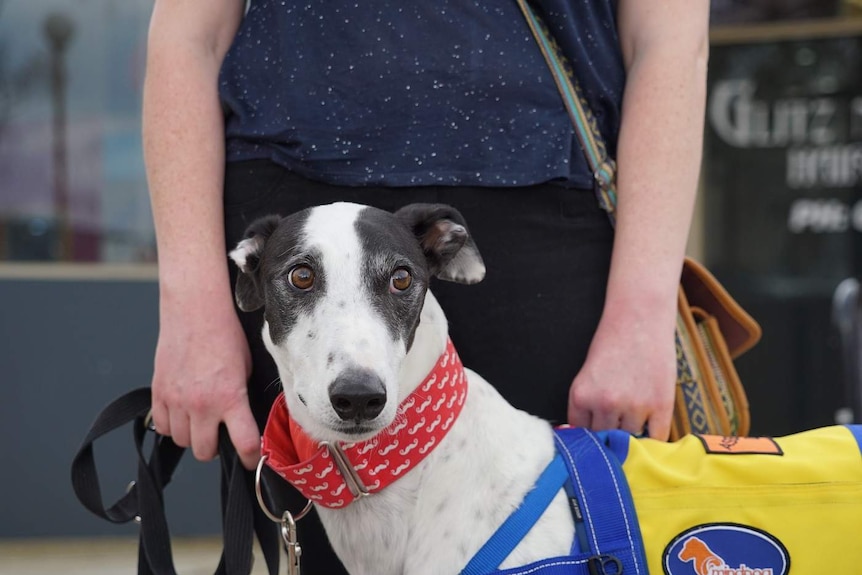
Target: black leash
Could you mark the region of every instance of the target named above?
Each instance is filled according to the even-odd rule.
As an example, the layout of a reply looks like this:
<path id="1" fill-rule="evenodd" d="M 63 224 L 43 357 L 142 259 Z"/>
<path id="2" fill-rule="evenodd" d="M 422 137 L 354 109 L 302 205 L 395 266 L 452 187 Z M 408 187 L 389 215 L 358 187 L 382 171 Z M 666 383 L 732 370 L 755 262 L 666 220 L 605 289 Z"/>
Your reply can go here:
<path id="1" fill-rule="evenodd" d="M 164 507 L 163 493 L 185 451 L 168 437 L 156 434 L 149 460 L 143 453 L 151 402 L 151 388 L 139 388 L 120 397 L 104 408 L 93 423 L 72 463 L 71 480 L 76 496 L 85 507 L 96 515 L 113 523 L 124 523 L 134 520 L 140 523 L 138 575 L 176 575 Z M 270 575 L 277 575 L 279 564 L 279 532 L 255 502 L 252 473 L 244 469 L 229 439 L 226 429 L 222 424 L 219 430 L 219 456 L 221 464 L 221 491 L 223 533 L 224 539 L 222 555 L 215 575 L 246 575 L 251 572 L 253 537 L 257 535 Z M 137 478 L 126 494 L 107 509 L 103 502 L 93 451 L 93 444 L 98 438 L 133 421 L 133 434 L 138 460 Z"/>

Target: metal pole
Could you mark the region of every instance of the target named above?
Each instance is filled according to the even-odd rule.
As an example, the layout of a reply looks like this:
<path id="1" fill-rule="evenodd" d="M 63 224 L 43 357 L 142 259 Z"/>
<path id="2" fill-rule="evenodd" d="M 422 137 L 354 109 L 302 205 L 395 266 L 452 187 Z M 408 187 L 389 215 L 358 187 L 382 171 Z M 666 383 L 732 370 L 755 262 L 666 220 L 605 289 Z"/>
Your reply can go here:
<path id="1" fill-rule="evenodd" d="M 66 111 L 66 91 L 67 79 L 65 61 L 65 52 L 73 36 L 74 24 L 65 14 L 55 13 L 47 17 L 44 24 L 44 32 L 49 44 L 51 59 L 51 85 L 53 118 L 52 127 L 54 207 L 56 211 L 59 228 L 59 243 L 57 256 L 59 260 L 71 260 L 73 255 L 73 240 L 70 217 L 66 135 L 67 122 Z"/>

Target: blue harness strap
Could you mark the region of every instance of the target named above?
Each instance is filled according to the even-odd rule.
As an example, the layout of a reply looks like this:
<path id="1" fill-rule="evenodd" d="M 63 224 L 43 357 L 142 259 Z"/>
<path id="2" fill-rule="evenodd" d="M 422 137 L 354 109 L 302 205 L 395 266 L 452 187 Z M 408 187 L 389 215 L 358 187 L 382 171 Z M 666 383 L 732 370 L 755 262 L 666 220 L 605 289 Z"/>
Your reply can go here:
<path id="1" fill-rule="evenodd" d="M 525 497 L 522 503 L 497 530 L 462 571 L 460 575 L 484 575 L 494 572 L 535 524 L 556 496 L 568 478 L 568 471 L 561 455 L 557 454 L 541 475 L 533 489 Z"/>
<path id="2" fill-rule="evenodd" d="M 598 435 L 580 428 L 562 428 L 556 430 L 557 455 L 539 479 L 535 488 L 528 493 L 522 504 L 486 543 L 463 571 L 463 575 L 649 575 L 644 548 L 630 492 L 619 461 L 614 453 L 604 445 L 605 434 Z M 569 497 L 575 522 L 576 537 L 569 556 L 550 558 L 512 569 L 498 570 L 500 565 L 542 515 L 564 484 Z"/>
<path id="3" fill-rule="evenodd" d="M 563 454 L 571 475 L 574 494 L 582 511 L 583 523 L 576 522 L 576 528 L 585 533 L 589 548 L 580 551 L 589 554 L 588 571 L 590 575 L 613 575 L 617 573 L 636 575 L 649 575 L 644 547 L 631 494 L 620 463 L 612 451 L 606 448 L 600 436 L 582 428 L 561 428 L 556 430 L 555 439 L 559 450 Z"/>

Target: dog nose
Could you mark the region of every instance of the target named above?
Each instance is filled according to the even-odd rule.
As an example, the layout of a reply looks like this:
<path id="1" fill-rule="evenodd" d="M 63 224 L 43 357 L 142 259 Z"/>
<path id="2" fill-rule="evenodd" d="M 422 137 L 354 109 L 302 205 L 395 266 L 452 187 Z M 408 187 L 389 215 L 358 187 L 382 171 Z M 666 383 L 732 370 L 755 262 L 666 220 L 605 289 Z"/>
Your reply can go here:
<path id="1" fill-rule="evenodd" d="M 386 393 L 384 385 L 380 378 L 369 371 L 356 369 L 351 369 L 340 375 L 330 386 L 329 394 L 331 403 L 338 416 L 343 420 L 368 421 L 380 414 L 386 404 Z"/>

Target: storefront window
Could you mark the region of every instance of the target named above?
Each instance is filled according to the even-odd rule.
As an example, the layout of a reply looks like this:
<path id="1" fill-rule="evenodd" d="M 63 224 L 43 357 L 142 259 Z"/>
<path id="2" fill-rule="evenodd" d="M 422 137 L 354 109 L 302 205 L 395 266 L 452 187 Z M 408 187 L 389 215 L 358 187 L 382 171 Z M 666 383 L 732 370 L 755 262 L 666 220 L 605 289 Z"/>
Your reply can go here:
<path id="1" fill-rule="evenodd" d="M 153 0 L 0 0 L 0 261 L 55 261 L 131 263 L 155 261 L 154 236 L 143 168 L 140 127 L 141 91 L 144 72 L 146 31 Z"/>
<path id="2" fill-rule="evenodd" d="M 706 255 L 712 265 L 779 281 L 802 281 L 801 287 L 821 280 L 829 291 L 835 281 L 859 272 L 862 223 L 862 35 L 862 19 L 811 20 L 754 30 L 730 29 L 714 34 L 710 62 L 704 157 L 704 199 L 706 206 Z"/>
<path id="3" fill-rule="evenodd" d="M 713 0 L 703 174 L 701 231 L 704 260 L 744 308 L 763 326 L 763 338 L 758 346 L 736 363 L 752 408 L 752 433 L 778 435 L 837 422 L 836 413 L 846 412 L 848 391 L 854 388 L 851 363 L 842 365 L 842 354 L 836 331 L 834 302 L 838 287 L 847 278 L 862 278 L 862 6 L 861 0 Z"/>

